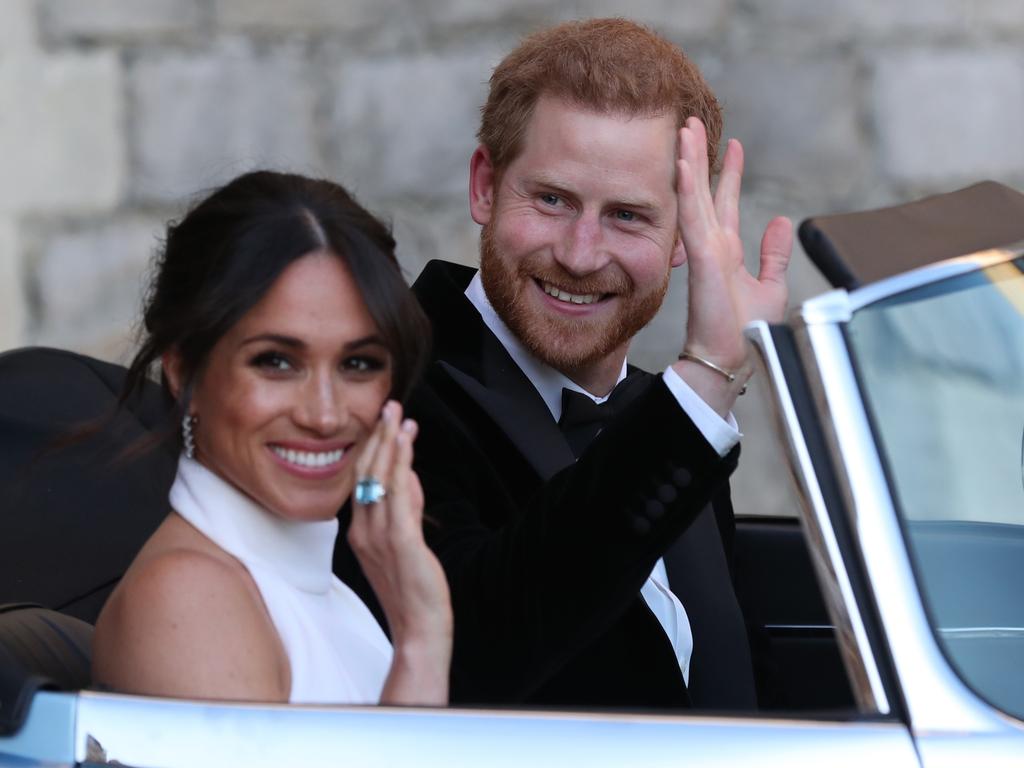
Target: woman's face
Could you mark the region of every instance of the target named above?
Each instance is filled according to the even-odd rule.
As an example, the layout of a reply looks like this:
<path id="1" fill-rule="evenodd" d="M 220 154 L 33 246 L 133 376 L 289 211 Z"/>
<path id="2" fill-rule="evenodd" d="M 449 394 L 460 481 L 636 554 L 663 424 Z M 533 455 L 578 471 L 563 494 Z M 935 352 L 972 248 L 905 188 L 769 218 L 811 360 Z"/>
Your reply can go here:
<path id="1" fill-rule="evenodd" d="M 321 252 L 303 256 L 286 269 L 264 297 L 215 345 L 194 389 L 190 411 L 199 417 L 194 431 L 196 459 L 281 517 L 297 520 L 323 520 L 332 518 L 353 489 L 355 457 L 374 426 L 391 387 L 391 359 L 353 279 L 339 257 Z"/>

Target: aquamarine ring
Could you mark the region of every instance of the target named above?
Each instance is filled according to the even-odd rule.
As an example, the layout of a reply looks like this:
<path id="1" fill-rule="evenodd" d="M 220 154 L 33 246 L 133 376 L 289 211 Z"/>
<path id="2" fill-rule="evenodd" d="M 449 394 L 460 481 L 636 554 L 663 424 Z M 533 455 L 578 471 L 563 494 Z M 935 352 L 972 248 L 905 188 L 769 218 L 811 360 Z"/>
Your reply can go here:
<path id="1" fill-rule="evenodd" d="M 368 505 L 376 503 L 386 496 L 386 490 L 379 480 L 373 477 L 368 476 L 358 480 L 355 486 L 354 495 L 354 499 L 357 504 Z"/>

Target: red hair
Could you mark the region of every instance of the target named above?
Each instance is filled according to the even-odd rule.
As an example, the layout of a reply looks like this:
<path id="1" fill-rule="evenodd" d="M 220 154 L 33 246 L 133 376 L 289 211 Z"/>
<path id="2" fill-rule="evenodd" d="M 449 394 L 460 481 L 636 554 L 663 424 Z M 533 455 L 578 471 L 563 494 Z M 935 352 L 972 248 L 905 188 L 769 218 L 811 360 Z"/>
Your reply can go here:
<path id="1" fill-rule="evenodd" d="M 674 113 L 679 128 L 690 115 L 700 118 L 706 127 L 710 167 L 715 170 L 723 123 L 719 103 L 696 66 L 679 48 L 647 28 L 622 18 L 571 21 L 530 35 L 502 60 L 491 76 L 488 98 L 484 106 L 478 137 L 489 153 L 493 167 L 499 175 L 521 152 L 524 133 L 540 95 L 552 95 L 596 112 L 650 117 Z"/>

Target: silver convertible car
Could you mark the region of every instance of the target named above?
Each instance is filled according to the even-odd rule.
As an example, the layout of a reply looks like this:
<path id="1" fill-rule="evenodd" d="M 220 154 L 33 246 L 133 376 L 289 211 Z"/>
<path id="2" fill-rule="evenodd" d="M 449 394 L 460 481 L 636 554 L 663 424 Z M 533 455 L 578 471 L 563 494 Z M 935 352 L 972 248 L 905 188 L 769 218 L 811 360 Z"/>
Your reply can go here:
<path id="1" fill-rule="evenodd" d="M 67 670 L 88 661 L 88 625 L 154 520 L 105 520 L 72 511 L 59 518 L 30 504 L 66 493 L 58 508 L 91 509 L 88 494 L 120 494 L 115 486 L 68 490 L 37 456 L 25 496 L 16 493 L 26 456 L 4 446 L 16 435 L 32 436 L 33 378 L 19 378 L 23 349 L 0 356 L 0 557 L 0 766 L 313 766 L 317 765 L 662 766 L 1021 766 L 1024 758 L 1024 246 L 1024 196 L 991 182 L 894 208 L 807 220 L 800 229 L 804 248 L 836 288 L 797 307 L 782 325 L 755 324 L 746 331 L 760 359 L 800 502 L 800 519 L 737 519 L 734 575 L 757 654 L 760 711 L 629 712 L 247 705 L 134 697 L 93 690 Z M 7 626 L 30 615 L 52 627 L 52 648 L 25 647 Z M 98 362 L 92 367 L 101 387 L 107 370 Z M 35 350 L 37 354 L 66 360 L 69 353 Z"/>

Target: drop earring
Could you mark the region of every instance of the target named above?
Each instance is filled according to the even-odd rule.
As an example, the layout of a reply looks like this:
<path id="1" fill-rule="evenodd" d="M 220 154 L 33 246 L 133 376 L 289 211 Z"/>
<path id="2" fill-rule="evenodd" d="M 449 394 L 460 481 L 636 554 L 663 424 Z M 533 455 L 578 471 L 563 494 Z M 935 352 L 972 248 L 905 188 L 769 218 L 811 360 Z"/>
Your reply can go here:
<path id="1" fill-rule="evenodd" d="M 190 459 L 194 459 L 195 453 L 194 428 L 198 421 L 198 416 L 187 413 L 183 416 L 182 425 L 182 432 L 184 451 L 186 457 Z"/>

